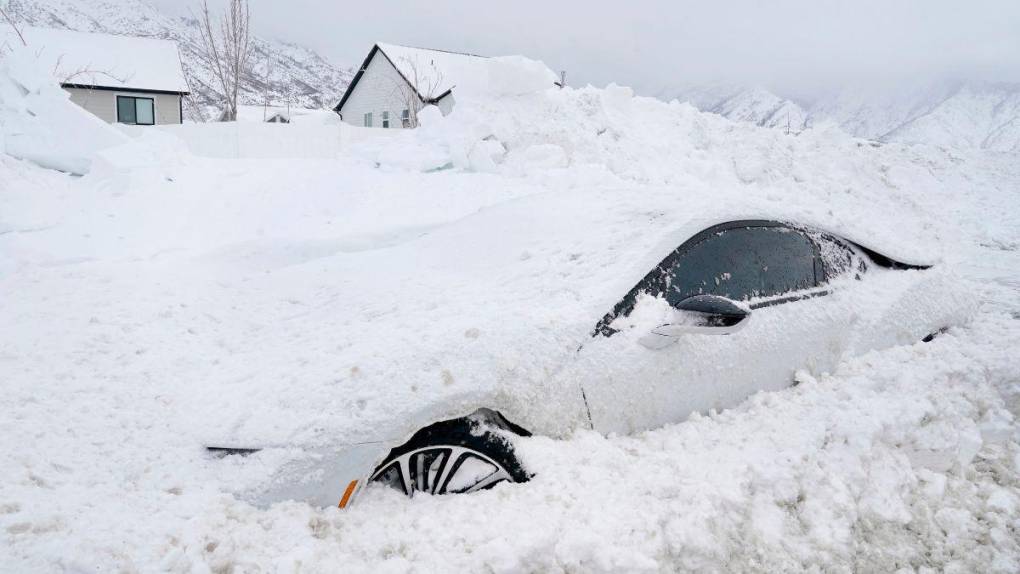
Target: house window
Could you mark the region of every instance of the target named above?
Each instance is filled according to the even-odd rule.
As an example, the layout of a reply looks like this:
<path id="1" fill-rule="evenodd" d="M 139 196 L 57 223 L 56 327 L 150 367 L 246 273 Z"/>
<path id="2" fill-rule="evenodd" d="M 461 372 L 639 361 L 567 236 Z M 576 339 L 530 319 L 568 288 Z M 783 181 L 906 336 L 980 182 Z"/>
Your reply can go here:
<path id="1" fill-rule="evenodd" d="M 364 127 L 372 127 L 373 123 L 372 113 L 370 112 L 364 114 Z"/>
<path id="2" fill-rule="evenodd" d="M 404 109 L 401 114 L 401 122 L 403 128 L 407 128 L 411 127 L 410 124 L 410 114 L 409 109 Z"/>
<path id="3" fill-rule="evenodd" d="M 390 126 L 389 116 L 389 112 L 387 111 L 383 111 L 382 114 L 382 127 L 385 128 L 389 128 Z"/>
<path id="4" fill-rule="evenodd" d="M 118 96 L 116 97 L 117 107 L 117 121 L 121 123 L 139 125 L 154 125 L 154 99 L 150 98 L 127 96 Z"/>

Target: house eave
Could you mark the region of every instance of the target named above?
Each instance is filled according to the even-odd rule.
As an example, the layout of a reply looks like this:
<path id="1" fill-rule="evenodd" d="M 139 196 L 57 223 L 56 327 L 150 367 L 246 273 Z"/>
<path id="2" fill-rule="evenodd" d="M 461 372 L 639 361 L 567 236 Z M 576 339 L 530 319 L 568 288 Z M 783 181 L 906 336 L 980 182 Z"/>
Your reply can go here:
<path id="1" fill-rule="evenodd" d="M 442 94 L 434 98 L 426 100 L 417 89 L 400 70 L 385 51 L 380 48 L 378 44 L 374 44 L 368 55 L 352 80 L 337 106 L 332 109 L 342 117 L 342 110 L 343 106 L 349 98 L 353 90 L 364 74 L 370 62 L 377 52 L 381 53 L 405 83 L 410 86 L 420 101 L 424 104 L 434 104 L 451 93 L 453 88 L 449 89 Z"/>
<path id="2" fill-rule="evenodd" d="M 61 88 L 82 89 L 89 90 L 106 91 L 129 92 L 186 96 L 191 93 L 187 91 L 149 89 L 145 88 L 123 87 L 101 86 L 88 84 L 70 83 L 61 83 Z"/>

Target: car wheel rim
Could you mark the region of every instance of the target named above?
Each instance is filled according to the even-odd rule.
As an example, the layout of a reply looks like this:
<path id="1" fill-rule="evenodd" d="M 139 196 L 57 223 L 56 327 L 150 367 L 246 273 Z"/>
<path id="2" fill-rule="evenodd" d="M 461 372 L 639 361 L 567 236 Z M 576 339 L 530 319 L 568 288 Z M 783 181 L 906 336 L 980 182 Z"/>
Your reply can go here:
<path id="1" fill-rule="evenodd" d="M 370 481 L 382 483 L 402 491 L 409 496 L 419 493 L 440 494 L 469 493 L 489 488 L 501 482 L 514 482 L 513 478 L 501 464 L 480 452 L 460 446 L 444 445 L 426 447 L 403 454 L 392 460 L 373 475 Z"/>

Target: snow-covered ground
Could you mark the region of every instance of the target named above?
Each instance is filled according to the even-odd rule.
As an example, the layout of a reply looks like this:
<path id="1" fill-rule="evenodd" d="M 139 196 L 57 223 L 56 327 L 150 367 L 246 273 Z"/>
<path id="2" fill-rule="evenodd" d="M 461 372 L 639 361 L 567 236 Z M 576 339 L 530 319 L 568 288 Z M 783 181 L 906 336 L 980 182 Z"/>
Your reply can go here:
<path id="1" fill-rule="evenodd" d="M 14 571 L 334 572 L 905 571 L 1020 571 L 1020 328 L 1020 159 L 1016 154 L 871 144 L 823 129 L 795 136 L 731 122 L 681 105 L 634 97 L 624 88 L 557 90 L 475 102 L 461 100 L 450 118 L 426 117 L 422 130 L 357 143 L 334 158 L 235 160 L 195 157 L 170 135 L 147 137 L 102 151 L 84 177 L 72 177 L 0 154 L 0 512 L 0 569 Z M 422 244 L 476 230 L 508 212 L 527 234 L 529 205 L 584 211 L 584 197 L 619 197 L 618 220 L 591 233 L 628 234 L 626 223 L 670 216 L 647 208 L 672 196 L 778 206 L 863 233 L 905 252 L 933 250 L 972 281 L 981 309 L 975 320 L 932 341 L 846 359 L 833 373 L 801 373 L 795 388 L 756 395 L 740 406 L 628 438 L 578 431 L 565 438 L 522 438 L 519 449 L 534 480 L 466 496 L 406 498 L 372 487 L 346 511 L 289 501 L 261 510 L 233 495 L 239 488 L 265 479 L 284 459 L 278 448 L 245 459 L 208 457 L 201 440 L 223 430 L 244 428 L 277 439 L 320 431 L 357 397 L 329 397 L 331 380 L 371 377 L 346 361 L 365 335 L 407 321 L 410 332 L 394 332 L 395 347 L 426 319 L 446 315 L 451 324 L 492 313 L 485 307 L 416 310 L 391 297 L 414 291 L 381 284 L 377 292 L 343 290 L 361 273 L 378 274 Z M 533 276 L 583 277 L 591 242 L 520 254 Z M 505 295 L 544 284 L 523 275 L 498 293 Z M 525 369 L 529 358 L 510 352 L 500 360 Z M 370 362 L 397 370 L 380 347 Z M 569 310 L 569 284 L 554 301 Z M 491 305 L 512 306 L 517 299 L 504 296 Z M 442 283 L 423 276 L 423 290 Z"/>

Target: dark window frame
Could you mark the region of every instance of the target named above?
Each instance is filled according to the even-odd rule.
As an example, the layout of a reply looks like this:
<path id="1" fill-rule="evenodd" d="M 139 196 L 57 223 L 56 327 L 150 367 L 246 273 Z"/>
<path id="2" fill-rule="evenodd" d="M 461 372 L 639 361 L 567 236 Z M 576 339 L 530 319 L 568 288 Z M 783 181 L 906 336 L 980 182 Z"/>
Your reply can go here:
<path id="1" fill-rule="evenodd" d="M 616 331 L 608 326 L 618 317 L 628 315 L 633 309 L 640 293 L 663 294 L 665 290 L 662 285 L 677 261 L 691 249 L 708 239 L 724 231 L 741 228 L 781 228 L 800 233 L 806 237 L 811 244 L 814 256 L 815 286 L 797 291 L 792 295 L 779 294 L 750 305 L 752 309 L 787 303 L 828 294 L 828 290 L 817 290 L 831 279 L 823 261 L 815 232 L 804 227 L 791 223 L 772 220 L 738 220 L 721 223 L 702 230 L 685 241 L 668 255 L 658 264 L 614 306 L 613 310 L 604 316 L 595 327 L 593 336 L 600 334 L 608 337 Z M 845 246 L 845 243 L 828 234 L 821 234 L 826 238 Z"/>
<path id="2" fill-rule="evenodd" d="M 122 123 L 128 125 L 156 125 L 155 102 L 155 98 L 151 97 L 123 95 L 116 95 L 116 105 L 117 123 Z M 139 123 L 137 120 L 137 100 L 149 100 L 152 110 L 152 123 Z M 120 103 L 122 99 L 131 100 L 135 111 L 135 121 L 129 122 L 123 121 L 121 118 L 121 107 Z"/>

